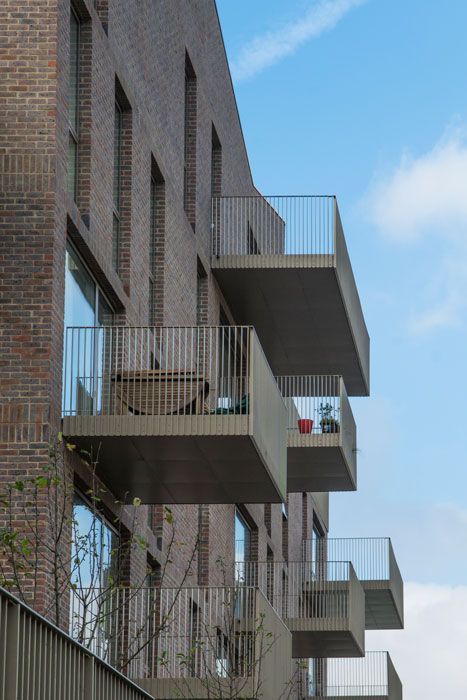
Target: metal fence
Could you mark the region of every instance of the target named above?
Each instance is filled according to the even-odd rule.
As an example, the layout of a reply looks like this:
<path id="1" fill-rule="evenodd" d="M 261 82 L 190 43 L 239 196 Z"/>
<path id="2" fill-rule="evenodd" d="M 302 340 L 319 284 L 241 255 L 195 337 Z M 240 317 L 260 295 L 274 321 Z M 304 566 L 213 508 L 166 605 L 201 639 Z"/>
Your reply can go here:
<path id="1" fill-rule="evenodd" d="M 213 414 L 248 415 L 252 361 L 251 354 L 253 332 L 250 327 L 143 327 L 108 326 L 104 327 L 71 327 L 66 330 L 65 343 L 65 362 L 63 380 L 63 415 L 175 415 Z"/>
<path id="2" fill-rule="evenodd" d="M 392 666 L 388 652 L 367 652 L 365 656 L 361 658 L 327 659 L 324 665 L 324 672 L 318 675 L 313 672 L 313 660 L 310 661 L 310 669 L 307 682 L 306 697 L 311 698 L 322 697 L 326 698 L 347 697 L 397 697 L 391 694 L 390 680 Z M 320 679 L 315 676 L 323 675 Z"/>
<path id="3" fill-rule="evenodd" d="M 237 583 L 249 586 L 257 586 L 263 593 L 276 611 L 283 619 L 294 618 L 313 621 L 317 624 L 321 621 L 326 627 L 326 621 L 332 619 L 345 619 L 349 617 L 351 584 L 355 576 L 350 562 L 340 561 L 324 562 L 313 570 L 307 562 L 252 562 L 236 562 L 235 567 L 235 579 Z"/>
<path id="4" fill-rule="evenodd" d="M 91 651 L 109 663 L 124 669 L 130 678 L 200 678 L 236 676 L 247 677 L 252 674 L 255 664 L 255 634 L 258 625 L 255 588 L 240 586 L 234 587 L 144 588 L 136 590 L 125 588 L 116 589 L 99 598 L 98 593 L 80 590 L 72 596 L 71 613 L 71 634 L 82 640 Z"/>
<path id="5" fill-rule="evenodd" d="M 0 700 L 65 700 L 150 700 L 151 696 L 79 644 L 62 631 L 0 587 Z"/>
<path id="6" fill-rule="evenodd" d="M 311 375 L 307 376 L 277 376 L 276 380 L 287 407 L 287 427 L 289 432 L 295 432 L 327 435 L 340 433 L 342 429 L 342 415 L 341 408 L 343 401 L 347 400 L 343 378 L 337 375 Z"/>
<path id="7" fill-rule="evenodd" d="M 394 570 L 398 570 L 394 555 L 390 538 L 319 538 L 312 540 L 303 540 L 303 555 L 304 561 L 317 563 L 329 560 L 343 560 L 351 562 L 359 579 L 363 581 L 382 581 L 391 579 Z"/>
<path id="8" fill-rule="evenodd" d="M 309 255 L 324 256 L 321 260 L 322 265 L 330 266 L 334 264 L 337 205 L 335 196 L 228 196 L 212 198 L 212 248 L 214 256 L 291 255 Z"/>

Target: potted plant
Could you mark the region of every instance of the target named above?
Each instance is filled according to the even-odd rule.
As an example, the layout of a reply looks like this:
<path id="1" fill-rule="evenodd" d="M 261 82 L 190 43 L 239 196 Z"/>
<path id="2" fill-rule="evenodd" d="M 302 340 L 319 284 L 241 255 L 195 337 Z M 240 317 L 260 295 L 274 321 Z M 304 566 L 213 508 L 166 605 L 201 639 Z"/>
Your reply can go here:
<path id="1" fill-rule="evenodd" d="M 329 403 L 321 403 L 318 411 L 321 418 L 320 423 L 321 428 L 323 433 L 338 433 L 340 428 L 339 422 L 335 417 L 336 409 Z"/>

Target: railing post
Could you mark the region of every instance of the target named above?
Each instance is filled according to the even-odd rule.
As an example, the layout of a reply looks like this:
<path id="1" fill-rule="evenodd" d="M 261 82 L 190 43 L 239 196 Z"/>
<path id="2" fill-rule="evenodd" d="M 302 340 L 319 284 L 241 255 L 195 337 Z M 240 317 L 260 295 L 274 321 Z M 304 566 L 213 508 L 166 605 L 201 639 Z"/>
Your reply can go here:
<path id="1" fill-rule="evenodd" d="M 333 200 L 333 248 L 334 266 L 337 266 L 337 232 L 338 214 L 338 210 L 337 199 L 334 195 Z"/>
<path id="2" fill-rule="evenodd" d="M 17 700 L 19 689 L 19 665 L 20 653 L 19 649 L 20 635 L 20 605 L 7 603 L 6 628 L 5 671 L 5 678 L 3 681 L 3 688 L 1 700 Z"/>
<path id="3" fill-rule="evenodd" d="M 95 700 L 95 660 L 93 656 L 86 656 L 84 664 L 84 696 L 83 694 L 84 700 Z"/>

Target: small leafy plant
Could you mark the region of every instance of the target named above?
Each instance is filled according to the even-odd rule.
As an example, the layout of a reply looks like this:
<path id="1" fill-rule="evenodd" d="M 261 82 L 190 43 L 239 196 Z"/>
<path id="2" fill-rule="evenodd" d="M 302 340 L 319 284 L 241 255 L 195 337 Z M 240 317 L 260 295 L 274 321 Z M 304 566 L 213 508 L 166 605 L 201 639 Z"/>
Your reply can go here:
<path id="1" fill-rule="evenodd" d="M 336 410 L 333 405 L 328 402 L 324 403 L 321 403 L 318 411 L 320 416 L 320 425 L 323 433 L 338 433 L 340 428 L 339 423 L 336 417 Z"/>

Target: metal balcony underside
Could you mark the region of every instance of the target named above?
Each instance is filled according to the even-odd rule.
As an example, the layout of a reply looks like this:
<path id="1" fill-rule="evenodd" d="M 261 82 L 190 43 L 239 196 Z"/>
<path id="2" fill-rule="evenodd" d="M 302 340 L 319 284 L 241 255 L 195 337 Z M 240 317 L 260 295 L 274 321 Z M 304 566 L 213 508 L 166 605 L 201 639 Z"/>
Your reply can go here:
<path id="1" fill-rule="evenodd" d="M 317 492 L 352 491 L 356 490 L 356 473 L 349 464 L 341 445 L 339 434 L 325 436 L 325 446 L 322 436 L 318 434 L 304 435 L 291 431 L 288 436 L 287 463 L 287 488 L 289 493 L 306 492 Z"/>
<path id="2" fill-rule="evenodd" d="M 377 580 L 375 581 L 362 581 L 362 586 L 365 593 L 365 626 L 367 630 L 380 630 L 403 629 L 404 625 L 403 614 L 403 605 L 399 600 L 399 596 L 402 596 L 402 592 L 398 593 L 395 589 L 396 583 L 388 580 L 386 581 Z"/>
<path id="3" fill-rule="evenodd" d="M 274 374 L 342 374 L 349 395 L 369 395 L 369 382 L 367 361 L 368 339 L 365 335 L 357 342 L 358 331 L 354 324 L 346 303 L 336 267 L 318 267 L 320 256 L 266 255 L 212 257 L 212 269 L 237 323 L 250 323 L 255 327 Z M 356 325 L 363 325 L 362 319 Z"/>
<path id="4" fill-rule="evenodd" d="M 341 658 L 358 657 L 364 655 L 364 647 L 351 631 L 344 629 L 343 623 L 338 623 L 338 625 L 342 625 L 342 629 L 334 631 L 319 631 L 313 630 L 313 620 L 306 621 L 307 629 L 297 629 L 304 626 L 304 620 L 289 619 L 284 620 L 292 633 L 292 658 Z"/>
<path id="5" fill-rule="evenodd" d="M 249 416 L 164 416 L 165 431 L 158 434 L 153 424 L 160 426 L 161 418 L 150 416 L 66 416 L 63 420 L 63 432 L 72 443 L 98 457 L 97 473 L 105 483 L 112 485 L 112 491 L 119 497 L 140 498 L 143 503 L 177 503 L 194 504 L 199 503 L 278 502 L 282 500 L 281 489 L 268 468 L 268 457 L 256 443 L 254 434 L 249 433 Z"/>

